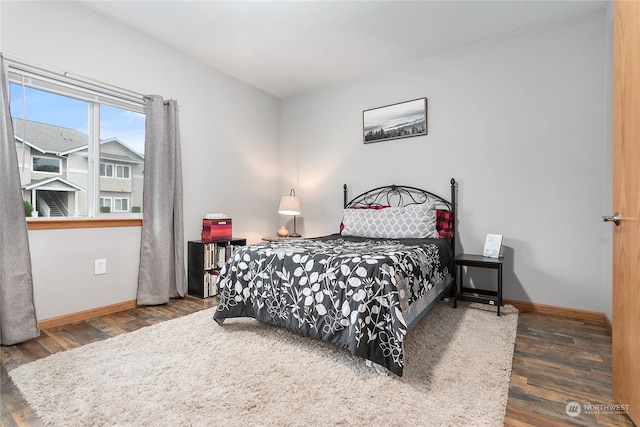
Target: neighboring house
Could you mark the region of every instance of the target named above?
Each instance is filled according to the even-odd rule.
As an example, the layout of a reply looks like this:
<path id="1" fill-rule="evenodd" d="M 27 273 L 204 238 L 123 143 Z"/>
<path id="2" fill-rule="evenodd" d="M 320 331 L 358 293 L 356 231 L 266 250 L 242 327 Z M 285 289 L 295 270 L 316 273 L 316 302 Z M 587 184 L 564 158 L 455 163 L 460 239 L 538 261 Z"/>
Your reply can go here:
<path id="1" fill-rule="evenodd" d="M 13 118 L 15 138 L 23 197 L 32 203 L 39 216 L 79 217 L 87 216 L 87 190 L 89 183 L 88 158 L 88 135 L 76 130 L 32 121 Z M 144 156 L 131 148 L 116 137 L 100 141 L 100 173 L 99 192 L 101 212 L 142 212 L 142 199 Z"/>

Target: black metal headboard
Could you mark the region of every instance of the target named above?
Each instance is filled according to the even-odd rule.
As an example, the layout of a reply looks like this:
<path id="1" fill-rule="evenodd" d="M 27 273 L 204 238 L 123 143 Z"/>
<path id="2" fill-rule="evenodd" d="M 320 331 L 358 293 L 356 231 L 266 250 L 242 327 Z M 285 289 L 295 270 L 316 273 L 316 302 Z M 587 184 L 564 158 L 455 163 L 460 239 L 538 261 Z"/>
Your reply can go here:
<path id="1" fill-rule="evenodd" d="M 436 201 L 436 208 L 449 210 L 453 216 L 453 230 L 454 236 L 451 240 L 451 248 L 455 257 L 456 207 L 456 181 L 452 177 L 450 181 L 451 191 L 450 201 L 429 191 L 410 186 L 392 185 L 375 188 L 367 191 L 348 201 L 347 194 L 347 185 L 343 184 L 343 202 L 344 208 L 353 208 L 377 206 L 396 206 L 400 207 L 415 204 L 421 204 L 431 200 Z"/>

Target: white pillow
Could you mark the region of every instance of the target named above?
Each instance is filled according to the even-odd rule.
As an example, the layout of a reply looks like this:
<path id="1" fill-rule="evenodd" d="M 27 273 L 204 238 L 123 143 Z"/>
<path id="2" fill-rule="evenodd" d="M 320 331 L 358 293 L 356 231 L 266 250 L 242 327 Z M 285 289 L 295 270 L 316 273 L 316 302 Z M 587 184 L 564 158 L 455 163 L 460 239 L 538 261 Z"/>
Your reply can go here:
<path id="1" fill-rule="evenodd" d="M 344 209 L 343 223 L 344 227 L 341 235 L 374 238 L 438 238 L 438 232 L 436 228 L 436 210 L 434 201 L 427 201 L 426 203 L 410 205 L 405 207 L 392 207 L 380 209 Z"/>

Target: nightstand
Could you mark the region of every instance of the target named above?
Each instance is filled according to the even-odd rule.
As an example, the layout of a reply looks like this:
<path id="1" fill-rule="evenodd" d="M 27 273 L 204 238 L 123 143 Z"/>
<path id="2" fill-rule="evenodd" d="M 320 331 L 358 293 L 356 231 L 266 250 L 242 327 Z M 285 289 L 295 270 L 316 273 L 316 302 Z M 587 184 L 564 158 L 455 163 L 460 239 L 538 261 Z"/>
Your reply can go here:
<path id="1" fill-rule="evenodd" d="M 300 237 L 285 237 L 273 236 L 269 236 L 267 237 L 262 237 L 262 240 L 268 242 L 274 242 L 292 240 L 297 240 L 302 238 Z"/>
<path id="2" fill-rule="evenodd" d="M 456 295 L 454 301 L 454 306 L 457 305 L 457 300 L 461 300 L 487 304 L 492 305 L 497 305 L 497 315 L 500 316 L 500 308 L 502 305 L 502 275 L 503 257 L 495 258 L 485 257 L 481 255 L 467 254 L 463 254 L 454 257 L 454 268 L 457 268 L 456 287 Z M 463 266 L 493 269 L 497 270 L 497 291 L 465 287 L 463 279 Z M 472 295 L 468 294 L 475 294 L 478 296 Z"/>

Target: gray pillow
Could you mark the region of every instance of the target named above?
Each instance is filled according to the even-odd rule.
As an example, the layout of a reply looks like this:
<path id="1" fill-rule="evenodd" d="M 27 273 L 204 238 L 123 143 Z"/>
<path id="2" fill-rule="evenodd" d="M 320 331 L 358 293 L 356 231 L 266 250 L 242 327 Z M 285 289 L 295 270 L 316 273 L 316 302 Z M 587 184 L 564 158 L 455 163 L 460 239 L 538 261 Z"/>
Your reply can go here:
<path id="1" fill-rule="evenodd" d="M 438 238 L 438 232 L 436 228 L 436 213 L 435 202 L 430 200 L 422 204 L 411 205 L 404 207 L 392 207 L 381 209 L 344 209 L 343 223 L 344 227 L 341 235 L 374 238 Z"/>

